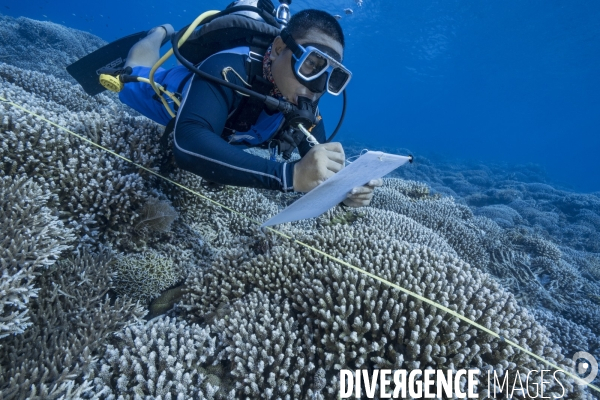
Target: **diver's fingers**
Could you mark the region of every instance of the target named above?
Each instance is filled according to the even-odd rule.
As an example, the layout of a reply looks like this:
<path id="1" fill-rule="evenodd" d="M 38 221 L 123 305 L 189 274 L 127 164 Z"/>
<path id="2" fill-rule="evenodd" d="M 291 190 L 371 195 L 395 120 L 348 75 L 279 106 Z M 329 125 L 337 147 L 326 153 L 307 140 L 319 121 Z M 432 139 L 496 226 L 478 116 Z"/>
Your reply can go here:
<path id="1" fill-rule="evenodd" d="M 330 158 L 329 159 L 327 162 L 327 170 L 331 171 L 334 173 L 336 173 L 340 171 L 344 166 L 343 162 L 339 162 L 335 161 Z"/>
<path id="2" fill-rule="evenodd" d="M 343 202 L 344 205 L 357 208 L 359 207 L 368 206 L 370 202 L 370 200 L 358 200 L 350 198 L 346 198 Z"/>
<path id="3" fill-rule="evenodd" d="M 373 189 L 368 186 L 363 186 L 361 187 L 356 187 L 347 195 L 347 199 L 352 200 L 358 202 L 365 202 L 367 203 L 362 205 L 367 205 L 373 197 Z"/>
<path id="4" fill-rule="evenodd" d="M 376 179 L 369 181 L 369 183 L 367 185 L 374 188 L 375 187 L 381 187 L 383 184 L 383 179 L 379 178 L 380 179 Z"/>
<path id="5" fill-rule="evenodd" d="M 367 193 L 350 194 L 346 197 L 349 199 L 356 200 L 371 200 L 373 197 L 373 192 L 365 192 Z"/>
<path id="6" fill-rule="evenodd" d="M 374 189 L 369 186 L 359 186 L 361 187 L 356 187 L 352 189 L 348 196 L 355 195 L 370 193 L 372 193 Z"/>

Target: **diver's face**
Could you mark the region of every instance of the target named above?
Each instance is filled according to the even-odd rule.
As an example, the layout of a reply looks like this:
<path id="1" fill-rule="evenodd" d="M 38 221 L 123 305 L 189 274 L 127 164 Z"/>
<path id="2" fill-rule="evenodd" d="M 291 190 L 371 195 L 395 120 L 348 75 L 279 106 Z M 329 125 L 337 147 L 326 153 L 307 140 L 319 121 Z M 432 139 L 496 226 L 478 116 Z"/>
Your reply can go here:
<path id="1" fill-rule="evenodd" d="M 300 83 L 296 78 L 291 68 L 291 63 L 292 51 L 286 46 L 281 37 L 277 37 L 274 41 L 270 57 L 272 62 L 272 73 L 275 83 L 285 98 L 289 101 L 297 105 L 297 100 L 299 96 L 310 98 L 313 102 L 321 97 L 323 93 L 314 93 Z M 305 43 L 312 43 L 325 45 L 336 51 L 339 55 L 343 57 L 343 46 L 337 41 L 319 30 L 314 29 L 307 32 L 302 39 L 296 41 L 298 44 L 304 46 Z"/>

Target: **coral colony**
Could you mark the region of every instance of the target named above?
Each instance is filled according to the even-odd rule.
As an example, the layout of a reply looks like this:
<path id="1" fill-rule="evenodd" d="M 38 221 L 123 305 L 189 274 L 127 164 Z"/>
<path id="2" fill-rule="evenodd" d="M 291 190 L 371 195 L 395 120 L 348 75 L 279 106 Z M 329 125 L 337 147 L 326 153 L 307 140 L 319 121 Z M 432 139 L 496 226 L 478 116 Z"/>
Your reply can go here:
<path id="1" fill-rule="evenodd" d="M 592 392 L 561 372 L 551 371 L 542 363 L 453 316 L 339 264 L 288 239 L 260 231 L 252 222 L 145 172 L 3 101 L 0 105 L 0 223 L 2 230 L 0 289 L 0 399 L 138 399 L 328 399 L 356 397 L 356 382 L 376 398 L 385 398 L 399 381 L 399 395 L 416 397 L 409 392 L 446 390 L 441 378 L 448 377 L 452 393 L 477 393 L 478 398 L 530 398 L 538 392 L 545 398 L 593 399 Z M 537 171 L 529 169 L 507 172 L 486 166 L 434 166 L 424 158 L 419 166 L 400 172 L 405 178 L 387 178 L 370 207 L 350 212 L 336 208 L 315 219 L 279 226 L 284 233 L 441 304 L 514 341 L 567 371 L 573 371 L 572 354 L 586 350 L 598 359 L 600 315 L 600 199 L 595 195 L 568 194 L 543 184 L 530 183 Z M 52 59 L 59 53 L 72 60 L 88 52 L 89 35 L 49 23 L 3 17 L 2 34 L 21 47 L 17 66 L 0 63 L 0 96 L 155 171 L 169 165 L 168 153 L 158 145 L 163 128 L 123 108 L 110 94 L 89 97 L 65 77 L 58 65 L 36 73 L 38 49 Z M 199 178 L 175 168 L 165 168 L 167 177 L 262 222 L 294 199 L 285 194 L 231 187 L 217 194 L 203 191 Z M 21 24 L 40 32 L 34 39 L 17 35 Z M 157 312 L 151 319 L 147 316 L 149 306 Z"/>

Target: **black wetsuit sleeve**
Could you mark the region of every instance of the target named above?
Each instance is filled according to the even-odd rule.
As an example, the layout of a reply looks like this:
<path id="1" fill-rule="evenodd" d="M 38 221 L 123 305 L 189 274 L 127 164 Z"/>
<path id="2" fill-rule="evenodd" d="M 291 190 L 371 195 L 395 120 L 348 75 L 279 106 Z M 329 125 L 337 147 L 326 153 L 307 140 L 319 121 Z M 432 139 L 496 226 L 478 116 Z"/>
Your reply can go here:
<path id="1" fill-rule="evenodd" d="M 198 175 L 209 181 L 229 185 L 271 189 L 285 191 L 293 191 L 293 163 L 280 163 L 249 154 L 225 141 L 221 136 L 229 114 L 234 111 L 241 99 L 240 95 L 231 89 L 207 81 L 195 75 L 179 109 L 174 132 L 174 156 L 179 167 Z M 233 67 L 245 79 L 244 56 L 235 54 L 217 54 L 203 63 L 200 69 L 214 76 L 221 78 L 223 69 L 228 66 Z M 233 72 L 228 72 L 226 79 L 240 85 L 244 85 Z"/>

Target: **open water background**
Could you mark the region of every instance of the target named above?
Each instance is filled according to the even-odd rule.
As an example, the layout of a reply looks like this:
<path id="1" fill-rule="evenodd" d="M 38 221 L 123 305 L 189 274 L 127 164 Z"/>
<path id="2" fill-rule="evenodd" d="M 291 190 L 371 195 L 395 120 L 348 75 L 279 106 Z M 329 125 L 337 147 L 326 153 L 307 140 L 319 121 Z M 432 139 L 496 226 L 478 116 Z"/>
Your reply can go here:
<path id="1" fill-rule="evenodd" d="M 419 154 L 439 156 L 447 160 L 474 160 L 492 163 L 520 164 L 535 163 L 544 168 L 550 181 L 564 188 L 582 192 L 600 191 L 600 15 L 600 2 L 592 0 L 446 1 L 418 0 L 364 0 L 361 7 L 353 0 L 293 0 L 292 11 L 308 8 L 321 8 L 333 14 L 340 14 L 347 41 L 345 64 L 355 73 L 349 89 L 349 110 L 338 140 L 356 140 L 373 149 L 383 146 L 407 148 L 418 158 Z M 188 24 L 204 10 L 225 8 L 229 0 L 156 2 L 135 0 L 124 2 L 109 0 L 98 2 L 37 0 L 25 2 L 1 0 L 0 13 L 51 21 L 93 33 L 108 41 L 167 22 L 178 29 Z M 331 132 L 339 115 L 341 98 L 327 98 L 323 103 L 323 109 Z M 354 11 L 350 16 L 343 12 L 347 7 Z"/>

